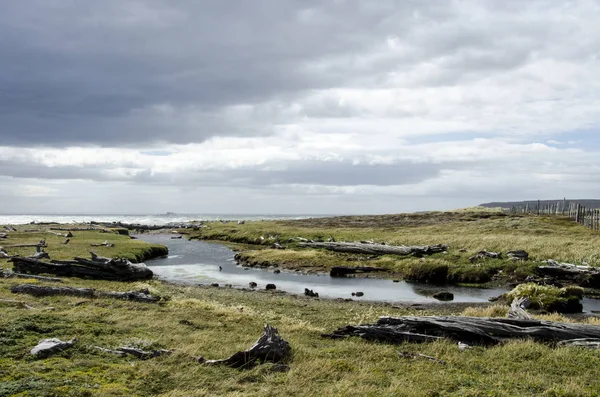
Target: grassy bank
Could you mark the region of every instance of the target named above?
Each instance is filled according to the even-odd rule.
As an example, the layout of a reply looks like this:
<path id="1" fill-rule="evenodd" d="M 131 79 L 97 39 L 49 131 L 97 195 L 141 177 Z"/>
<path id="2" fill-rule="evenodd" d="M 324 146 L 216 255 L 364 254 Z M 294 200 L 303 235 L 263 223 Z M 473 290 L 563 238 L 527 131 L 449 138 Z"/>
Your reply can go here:
<path id="1" fill-rule="evenodd" d="M 593 266 L 600 266 L 600 235 L 566 218 L 558 217 L 504 214 L 496 211 L 458 211 L 417 214 L 339 217 L 289 221 L 249 222 L 242 224 L 212 222 L 191 234 L 191 238 L 225 241 L 239 244 L 239 259 L 251 266 L 275 266 L 307 272 L 318 272 L 327 271 L 333 266 L 375 266 L 387 269 L 387 274 L 376 273 L 378 277 L 403 278 L 418 281 L 461 283 L 485 283 L 496 279 L 502 282 L 519 281 L 532 274 L 536 262 L 548 259 L 573 263 L 587 263 Z M 374 257 L 363 255 L 334 253 L 322 250 L 298 248 L 295 243 L 287 241 L 296 237 L 326 240 L 332 237 L 337 241 L 358 241 L 365 240 L 392 245 L 431 245 L 440 243 L 449 245 L 450 249 L 444 254 L 437 254 L 424 258 L 389 256 Z M 485 259 L 470 263 L 469 258 L 481 250 L 503 252 L 520 249 L 529 252 L 531 260 L 527 262 L 512 262 L 504 255 L 504 259 Z M 284 250 L 268 248 L 276 241 L 288 248 Z"/>
<path id="2" fill-rule="evenodd" d="M 36 298 L 12 295 L 8 290 L 18 280 L 0 280 L 0 299 L 20 299 L 35 307 L 30 310 L 3 306 L 0 321 L 0 395 L 35 396 L 128 396 L 297 395 L 341 396 L 386 395 L 419 396 L 450 395 L 593 395 L 600 387 L 600 356 L 597 351 L 574 348 L 553 348 L 526 341 L 514 342 L 491 348 L 476 348 L 461 352 L 453 343 L 445 341 L 428 344 L 392 346 L 353 339 L 335 341 L 321 338 L 320 334 L 342 325 L 372 322 L 382 315 L 461 313 L 460 307 L 437 305 L 426 311 L 354 302 L 322 301 L 263 292 L 248 292 L 219 288 L 180 287 L 155 282 L 128 284 L 73 279 L 68 281 L 69 285 L 118 290 L 147 287 L 154 293 L 171 296 L 171 301 L 157 305 L 101 299 L 90 300 L 70 297 Z M 261 333 L 264 322 L 276 326 L 293 347 L 289 372 L 275 372 L 268 363 L 246 371 L 199 365 L 194 358 L 202 356 L 208 359 L 226 357 L 251 345 Z M 102 353 L 91 346 L 113 348 L 124 345 L 177 350 L 173 355 L 143 361 Z M 34 359 L 27 353 L 39 340 L 48 337 L 67 339 L 77 337 L 80 341 L 71 349 L 47 359 Z M 447 362 L 445 366 L 426 360 L 399 358 L 398 350 L 434 356 Z M 502 307 L 487 309 L 468 309 L 468 314 L 504 314 Z"/>

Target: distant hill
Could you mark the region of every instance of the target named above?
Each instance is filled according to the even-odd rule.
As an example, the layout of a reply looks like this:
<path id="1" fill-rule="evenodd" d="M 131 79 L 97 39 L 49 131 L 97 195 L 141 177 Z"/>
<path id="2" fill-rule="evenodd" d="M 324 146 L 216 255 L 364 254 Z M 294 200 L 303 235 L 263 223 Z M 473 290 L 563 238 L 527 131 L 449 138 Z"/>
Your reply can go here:
<path id="1" fill-rule="evenodd" d="M 480 204 L 481 207 L 491 208 L 495 208 L 497 207 L 510 209 L 512 207 L 519 207 L 527 205 L 537 205 L 538 200 L 525 200 L 527 201 L 504 202 L 493 202 Z M 566 199 L 567 205 L 570 203 L 577 203 L 582 205 L 588 208 L 600 208 L 600 199 Z M 556 199 L 554 200 L 539 200 L 541 205 L 555 203 L 558 201 L 563 201 L 563 199 Z"/>

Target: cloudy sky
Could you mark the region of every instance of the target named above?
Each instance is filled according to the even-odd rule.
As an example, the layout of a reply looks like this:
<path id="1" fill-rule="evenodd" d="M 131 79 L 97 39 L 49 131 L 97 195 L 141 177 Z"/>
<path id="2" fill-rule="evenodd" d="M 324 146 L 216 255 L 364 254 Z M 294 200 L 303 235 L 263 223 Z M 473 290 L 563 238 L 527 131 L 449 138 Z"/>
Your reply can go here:
<path id="1" fill-rule="evenodd" d="M 465 207 L 488 201 L 548 198 L 600 198 L 600 1 L 565 1 L 275 0 L 114 0 L 92 1 L 56 0 L 0 1 L 0 213 L 159 213 L 163 212 L 232 213 L 385 213 Z"/>

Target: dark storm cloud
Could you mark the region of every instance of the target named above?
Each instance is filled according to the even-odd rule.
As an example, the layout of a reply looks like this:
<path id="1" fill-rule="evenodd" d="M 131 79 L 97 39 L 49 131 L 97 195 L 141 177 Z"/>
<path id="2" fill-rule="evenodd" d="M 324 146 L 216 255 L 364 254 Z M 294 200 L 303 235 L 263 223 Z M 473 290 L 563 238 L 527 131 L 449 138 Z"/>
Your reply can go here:
<path id="1" fill-rule="evenodd" d="M 461 76 L 462 69 L 512 67 L 527 58 L 527 48 L 515 56 L 481 55 L 472 48 L 492 48 L 493 35 L 483 35 L 479 26 L 446 23 L 456 19 L 461 9 L 438 3 L 416 1 L 267 1 L 227 1 L 107 0 L 95 2 L 76 2 L 64 0 L 13 1 L 3 0 L 0 16 L 0 58 L 2 62 L 0 78 L 0 139 L 4 145 L 56 145 L 98 143 L 108 146 L 166 141 L 179 143 L 199 142 L 216 135 L 263 135 L 271 133 L 272 119 L 260 114 L 241 119 L 226 112 L 227 106 L 239 104 L 260 104 L 273 98 L 286 102 L 311 89 L 368 84 L 381 84 L 383 76 L 398 65 L 418 64 L 419 60 L 445 56 L 463 48 L 468 50 L 456 60 L 447 60 L 452 76 Z M 364 54 L 384 48 L 389 37 L 395 37 L 410 50 L 396 55 L 370 58 Z M 155 108 L 166 104 L 174 108 L 173 113 L 166 116 Z M 435 77 L 444 84 L 448 78 L 443 76 Z M 425 34 L 415 31 L 424 26 Z M 328 113 L 315 110 L 315 115 Z"/>

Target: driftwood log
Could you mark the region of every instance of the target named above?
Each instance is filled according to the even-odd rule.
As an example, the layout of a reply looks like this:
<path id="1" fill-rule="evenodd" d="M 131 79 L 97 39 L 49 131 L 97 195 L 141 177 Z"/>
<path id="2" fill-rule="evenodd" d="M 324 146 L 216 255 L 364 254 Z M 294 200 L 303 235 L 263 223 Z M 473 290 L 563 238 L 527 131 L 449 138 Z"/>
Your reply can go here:
<path id="1" fill-rule="evenodd" d="M 43 273 L 52 274 L 60 276 L 125 281 L 148 279 L 153 278 L 153 273 L 144 263 L 134 264 L 127 260 L 122 258 L 106 258 L 98 256 L 94 252 L 90 252 L 93 259 L 89 259 L 76 257 L 71 261 L 54 260 L 50 262 L 46 262 L 35 259 L 29 258 L 14 257 L 9 260 L 13 262 L 13 267 L 15 272 L 24 273 Z"/>
<path id="2" fill-rule="evenodd" d="M 95 243 L 97 244 L 92 243 L 91 246 L 94 247 L 98 247 L 102 246 L 107 247 L 114 247 L 114 245 L 113 243 L 109 243 L 106 239 L 103 243 Z"/>
<path id="3" fill-rule="evenodd" d="M 537 273 L 544 276 L 564 281 L 565 280 L 575 283 L 583 287 L 596 288 L 600 288 L 600 268 L 566 263 L 559 263 L 553 260 L 547 260 L 544 265 L 538 266 Z"/>
<path id="4" fill-rule="evenodd" d="M 524 310 L 530 305 L 529 299 L 525 297 L 515 298 L 511 304 L 508 314 L 508 318 L 513 318 L 526 320 L 530 320 L 533 318 Z"/>
<path id="5" fill-rule="evenodd" d="M 264 328 L 264 332 L 251 348 L 244 351 L 240 351 L 225 359 L 217 360 L 209 360 L 207 361 L 202 358 L 198 361 L 210 365 L 224 365 L 236 368 L 246 368 L 251 367 L 259 362 L 266 362 L 268 361 L 276 363 L 282 361 L 291 352 L 291 348 L 288 342 L 283 339 L 279 334 L 277 329 L 266 324 Z"/>
<path id="6" fill-rule="evenodd" d="M 426 246 L 391 246 L 379 244 L 367 243 L 341 242 L 306 242 L 304 243 L 298 243 L 298 247 L 319 248 L 323 248 L 331 251 L 338 252 L 362 254 L 375 255 L 386 255 L 390 254 L 395 255 L 407 255 L 422 256 L 447 251 L 448 247 L 447 245 L 441 244 Z"/>
<path id="7" fill-rule="evenodd" d="M 41 286 L 29 284 L 21 284 L 12 287 L 10 292 L 15 293 L 27 294 L 38 297 L 45 296 L 73 296 L 85 298 L 101 298 L 105 297 L 147 303 L 155 303 L 161 300 L 161 297 L 149 294 L 147 290 L 141 291 L 128 291 L 124 292 L 112 291 L 100 291 L 90 288 L 60 287 Z"/>
<path id="8" fill-rule="evenodd" d="M 27 309 L 31 309 L 34 308 L 26 303 L 26 302 L 14 300 L 0 299 L 0 307 L 3 306 L 15 306 L 21 308 Z"/>
<path id="9" fill-rule="evenodd" d="M 2 270 L 0 268 L 0 276 L 4 277 L 5 278 L 15 278 L 36 279 L 41 281 L 58 282 L 62 282 L 62 279 L 58 278 L 42 276 L 26 274 L 18 273 L 16 273 L 8 269 Z"/>
<path id="10" fill-rule="evenodd" d="M 322 336 L 337 339 L 349 336 L 358 336 L 364 339 L 397 344 L 404 342 L 424 342 L 433 341 L 443 338 L 447 338 L 470 345 L 493 345 L 511 339 L 519 339 L 528 338 L 541 342 L 557 342 L 578 339 L 589 339 L 600 340 L 600 326 L 585 324 L 564 323 L 539 320 L 530 320 L 506 318 L 475 317 L 461 316 L 427 316 L 421 317 L 408 316 L 399 318 L 387 317 L 381 317 L 376 324 L 370 324 L 353 326 L 349 325 Z"/>
<path id="11" fill-rule="evenodd" d="M 502 259 L 502 254 L 497 252 L 492 252 L 485 250 L 480 250 L 476 255 L 469 257 L 469 261 L 473 263 L 481 259 L 489 258 L 496 259 Z"/>
<path id="12" fill-rule="evenodd" d="M 144 360 L 165 355 L 171 354 L 174 350 L 167 350 L 163 349 L 147 351 L 135 348 L 127 347 L 120 347 L 114 350 L 105 348 L 98 346 L 93 347 L 97 349 L 106 353 L 114 354 L 123 357 L 128 354 L 140 359 Z"/>
<path id="13" fill-rule="evenodd" d="M 335 266 L 330 269 L 330 277 L 344 277 L 350 274 L 363 273 L 374 272 L 385 271 L 388 269 L 383 268 L 364 266 L 353 267 L 341 266 Z"/>

